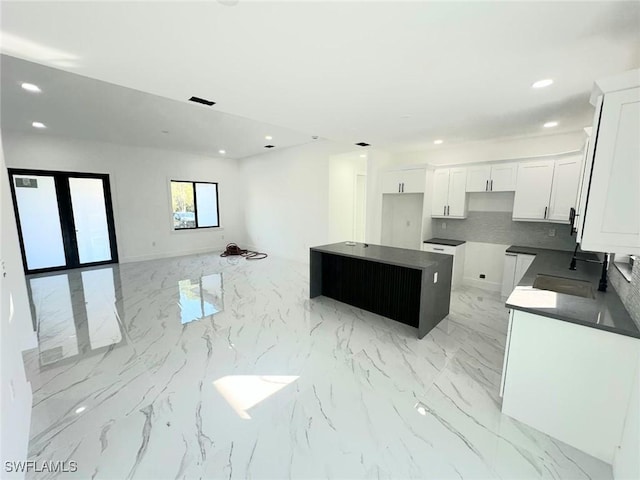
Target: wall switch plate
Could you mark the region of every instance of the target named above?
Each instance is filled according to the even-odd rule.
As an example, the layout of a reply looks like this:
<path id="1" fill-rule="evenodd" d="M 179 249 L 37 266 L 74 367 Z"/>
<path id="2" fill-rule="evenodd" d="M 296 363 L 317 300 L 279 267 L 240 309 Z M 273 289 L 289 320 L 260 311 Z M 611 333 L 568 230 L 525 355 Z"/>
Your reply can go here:
<path id="1" fill-rule="evenodd" d="M 434 283 L 437 283 L 438 277 L 438 272 L 435 272 L 434 275 Z"/>
<path id="2" fill-rule="evenodd" d="M 555 237 L 556 233 L 556 230 L 554 228 L 550 228 L 552 229 L 549 229 L 548 233 L 549 237 Z"/>

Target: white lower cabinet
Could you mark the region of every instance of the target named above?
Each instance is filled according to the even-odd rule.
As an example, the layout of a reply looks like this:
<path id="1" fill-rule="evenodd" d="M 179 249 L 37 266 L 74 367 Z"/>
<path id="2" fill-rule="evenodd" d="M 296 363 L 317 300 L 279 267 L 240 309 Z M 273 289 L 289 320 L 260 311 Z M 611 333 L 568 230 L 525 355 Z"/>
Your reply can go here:
<path id="1" fill-rule="evenodd" d="M 620 445 L 640 356 L 640 339 L 513 309 L 509 323 L 502 381 L 502 412 L 507 415 L 546 434 L 605 462 L 611 464 Z"/>
<path id="2" fill-rule="evenodd" d="M 463 280 L 465 255 L 465 244 L 457 246 L 452 246 L 429 243 L 423 243 L 422 250 L 426 252 L 445 254 L 453 256 L 452 287 L 461 285 Z"/>
<path id="3" fill-rule="evenodd" d="M 503 281 L 501 293 L 502 297 L 508 297 L 520 281 L 534 260 L 536 255 L 509 253 L 505 253 L 505 258 L 503 276 Z"/>

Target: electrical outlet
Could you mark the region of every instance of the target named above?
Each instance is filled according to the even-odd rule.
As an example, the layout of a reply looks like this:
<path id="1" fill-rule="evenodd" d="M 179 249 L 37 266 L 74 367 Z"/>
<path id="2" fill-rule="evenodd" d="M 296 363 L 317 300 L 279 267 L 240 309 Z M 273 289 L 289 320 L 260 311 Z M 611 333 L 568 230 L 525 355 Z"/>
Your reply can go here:
<path id="1" fill-rule="evenodd" d="M 480 273 L 479 278 L 484 279 L 486 278 L 486 275 L 485 274 L 481 274 Z"/>
<path id="2" fill-rule="evenodd" d="M 555 237 L 556 233 L 556 230 L 554 228 L 550 228 L 552 229 L 549 229 L 548 234 L 549 237 Z"/>
<path id="3" fill-rule="evenodd" d="M 152 241 L 152 246 L 155 247 L 156 246 L 156 242 L 154 241 Z"/>
<path id="4" fill-rule="evenodd" d="M 410 220 L 407 220 L 406 222 L 406 226 L 409 227 L 410 227 L 410 222 L 411 224 Z"/>
<path id="5" fill-rule="evenodd" d="M 442 222 L 442 229 L 445 230 L 446 230 L 446 222 Z"/>
<path id="6" fill-rule="evenodd" d="M 437 283 L 438 279 L 438 272 L 435 272 L 434 275 L 434 284 Z"/>

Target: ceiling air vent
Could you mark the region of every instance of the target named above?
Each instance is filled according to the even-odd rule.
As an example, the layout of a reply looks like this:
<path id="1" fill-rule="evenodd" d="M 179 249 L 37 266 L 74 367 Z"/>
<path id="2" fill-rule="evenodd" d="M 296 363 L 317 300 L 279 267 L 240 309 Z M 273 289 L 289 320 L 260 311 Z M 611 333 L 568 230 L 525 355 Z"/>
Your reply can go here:
<path id="1" fill-rule="evenodd" d="M 364 142 L 361 142 L 354 144 L 358 146 L 365 147 L 370 146 L 370 144 Z"/>
<path id="2" fill-rule="evenodd" d="M 193 96 L 188 100 L 197 103 L 203 104 L 209 106 L 211 106 L 215 104 L 216 102 L 211 101 L 201 98 Z"/>
<path id="3" fill-rule="evenodd" d="M 274 148 L 274 145 L 267 145 L 263 148 L 269 148 L 267 149 Z"/>

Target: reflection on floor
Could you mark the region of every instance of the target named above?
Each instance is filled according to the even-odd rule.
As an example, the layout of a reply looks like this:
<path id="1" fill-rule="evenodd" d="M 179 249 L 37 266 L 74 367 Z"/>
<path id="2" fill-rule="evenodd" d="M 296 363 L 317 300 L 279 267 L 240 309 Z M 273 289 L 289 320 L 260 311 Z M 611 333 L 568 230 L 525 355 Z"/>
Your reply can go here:
<path id="1" fill-rule="evenodd" d="M 469 287 L 453 292 L 451 315 L 421 341 L 414 329 L 326 298 L 308 299 L 308 266 L 271 257 L 259 262 L 241 262 L 212 255 L 198 255 L 30 278 L 30 287 L 37 319 L 40 348 L 24 355 L 34 393 L 30 448 L 30 460 L 76 460 L 79 467 L 73 478 L 379 478 L 557 478 L 611 479 L 611 467 L 501 414 L 498 394 L 508 315 L 498 297 Z"/>

